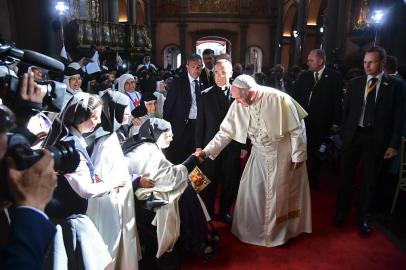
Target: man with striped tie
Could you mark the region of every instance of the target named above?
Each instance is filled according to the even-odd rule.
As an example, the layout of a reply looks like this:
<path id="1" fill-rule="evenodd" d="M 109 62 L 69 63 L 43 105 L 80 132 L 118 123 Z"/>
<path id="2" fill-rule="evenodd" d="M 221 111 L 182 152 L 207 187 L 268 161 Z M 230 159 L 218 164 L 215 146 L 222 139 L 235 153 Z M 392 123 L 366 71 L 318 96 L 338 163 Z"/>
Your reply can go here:
<path id="1" fill-rule="evenodd" d="M 351 206 L 351 190 L 354 173 L 359 161 L 363 160 L 363 177 L 360 189 L 359 203 L 357 207 L 358 225 L 361 233 L 368 235 L 371 233 L 367 218 L 377 182 L 385 160 L 389 160 L 396 155 L 401 137 L 401 133 L 403 98 L 403 84 L 395 78 L 384 74 L 383 69 L 385 63 L 386 53 L 384 49 L 379 47 L 374 47 L 366 51 L 363 64 L 366 75 L 354 79 L 349 82 L 347 94 L 344 100 L 343 113 L 341 128 L 342 145 L 341 176 L 338 189 L 336 214 L 333 221 L 334 225 L 338 227 L 342 226 Z"/>

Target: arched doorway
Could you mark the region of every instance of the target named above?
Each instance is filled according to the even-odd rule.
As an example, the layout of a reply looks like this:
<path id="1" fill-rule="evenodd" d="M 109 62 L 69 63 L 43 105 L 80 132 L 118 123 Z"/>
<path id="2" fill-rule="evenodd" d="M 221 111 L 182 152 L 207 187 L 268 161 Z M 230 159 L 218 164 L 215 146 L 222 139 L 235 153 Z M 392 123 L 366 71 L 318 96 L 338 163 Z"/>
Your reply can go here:
<path id="1" fill-rule="evenodd" d="M 176 69 L 177 68 L 181 65 L 181 55 L 179 47 L 175 45 L 168 45 L 164 48 L 163 53 L 163 60 L 165 69 L 169 65 L 171 65 L 172 69 Z"/>
<path id="2" fill-rule="evenodd" d="M 263 53 L 261 48 L 257 46 L 251 46 L 247 48 L 246 55 L 245 54 L 246 70 L 247 74 L 251 75 L 262 72 Z"/>
<path id="3" fill-rule="evenodd" d="M 196 53 L 200 55 L 202 55 L 203 51 L 206 49 L 212 49 L 215 53 L 215 55 L 219 55 L 223 53 L 227 53 L 231 55 L 231 42 L 227 39 L 223 37 L 215 36 L 207 36 L 205 37 L 199 38 L 196 42 Z"/>

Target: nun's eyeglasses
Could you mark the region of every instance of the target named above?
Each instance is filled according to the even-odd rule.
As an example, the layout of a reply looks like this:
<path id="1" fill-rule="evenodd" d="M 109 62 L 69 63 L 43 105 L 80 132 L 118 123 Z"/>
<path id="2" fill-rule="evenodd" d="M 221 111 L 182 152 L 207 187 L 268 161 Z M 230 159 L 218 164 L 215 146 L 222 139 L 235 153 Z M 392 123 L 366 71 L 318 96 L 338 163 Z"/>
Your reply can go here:
<path id="1" fill-rule="evenodd" d="M 77 81 L 82 81 L 82 78 L 80 77 L 72 77 L 68 79 L 70 80 L 68 81 L 74 81 L 79 82 Z"/>

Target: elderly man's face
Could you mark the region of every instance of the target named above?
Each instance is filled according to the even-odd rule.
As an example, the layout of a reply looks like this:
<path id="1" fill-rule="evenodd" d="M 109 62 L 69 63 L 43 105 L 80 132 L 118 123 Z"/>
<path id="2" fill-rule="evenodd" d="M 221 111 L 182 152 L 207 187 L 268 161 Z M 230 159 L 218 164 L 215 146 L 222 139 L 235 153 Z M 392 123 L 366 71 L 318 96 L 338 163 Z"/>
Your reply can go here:
<path id="1" fill-rule="evenodd" d="M 250 106 L 252 102 L 251 101 L 247 92 L 245 92 L 240 88 L 237 87 L 233 85 L 231 87 L 231 92 L 232 98 L 234 98 L 236 102 L 246 107 Z"/>
<path id="2" fill-rule="evenodd" d="M 220 64 L 216 64 L 215 67 L 214 72 L 214 76 L 216 85 L 220 87 L 228 85 L 228 83 L 232 75 L 232 71 L 227 69 L 224 65 Z"/>
<path id="3" fill-rule="evenodd" d="M 310 52 L 307 59 L 307 63 L 309 71 L 313 71 L 314 72 L 318 71 L 323 67 L 324 63 L 323 59 L 317 56 L 318 55 L 314 52 Z"/>

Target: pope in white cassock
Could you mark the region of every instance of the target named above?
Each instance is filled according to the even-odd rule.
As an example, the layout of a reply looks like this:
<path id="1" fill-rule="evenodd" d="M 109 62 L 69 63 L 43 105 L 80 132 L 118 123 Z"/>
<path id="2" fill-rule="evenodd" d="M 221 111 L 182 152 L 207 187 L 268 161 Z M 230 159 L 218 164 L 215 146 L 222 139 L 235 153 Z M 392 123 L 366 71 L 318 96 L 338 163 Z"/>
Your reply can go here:
<path id="1" fill-rule="evenodd" d="M 215 159 L 231 140 L 245 144 L 248 137 L 251 140 L 253 147 L 242 176 L 236 203 L 232 228 L 232 232 L 243 242 L 251 244 L 269 247 L 281 245 L 290 239 L 304 232 L 311 233 L 312 229 L 311 220 L 311 207 L 307 173 L 305 162 L 306 158 L 306 140 L 305 125 L 303 119 L 307 114 L 301 106 L 288 95 L 275 89 L 258 85 L 250 75 L 240 75 L 233 81 L 231 90 L 232 96 L 235 100 L 232 104 L 216 135 L 202 151 L 196 153 L 199 157 Z"/>

